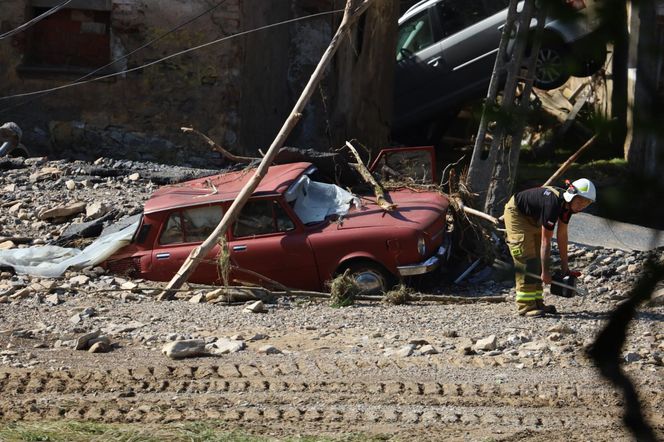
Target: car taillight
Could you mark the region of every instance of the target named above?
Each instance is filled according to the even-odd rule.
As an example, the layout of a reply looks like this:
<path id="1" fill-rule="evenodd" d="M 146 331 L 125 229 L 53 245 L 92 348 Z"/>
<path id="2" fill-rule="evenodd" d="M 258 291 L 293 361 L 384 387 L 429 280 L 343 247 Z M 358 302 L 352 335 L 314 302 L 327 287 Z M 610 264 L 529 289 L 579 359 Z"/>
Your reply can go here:
<path id="1" fill-rule="evenodd" d="M 565 0 L 565 3 L 569 6 L 578 11 L 586 8 L 586 5 L 584 0 Z"/>

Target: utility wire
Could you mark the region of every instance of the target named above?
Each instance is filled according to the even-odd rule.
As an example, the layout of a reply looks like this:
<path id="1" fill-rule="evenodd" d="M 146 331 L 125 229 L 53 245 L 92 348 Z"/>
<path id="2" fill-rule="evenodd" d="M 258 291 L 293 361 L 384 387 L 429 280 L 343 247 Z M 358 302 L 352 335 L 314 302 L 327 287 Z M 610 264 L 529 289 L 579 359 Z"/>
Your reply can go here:
<path id="1" fill-rule="evenodd" d="M 345 9 L 338 9 L 295 18 L 263 26 L 224 37 L 187 49 L 177 52 L 156 60 L 137 67 L 132 68 L 102 76 L 97 77 L 90 79 L 73 82 L 69 84 L 43 90 L 0 97 L 0 101 L 40 94 L 51 93 L 60 90 L 122 75 L 144 69 L 172 58 L 210 46 L 231 39 L 267 29 L 295 22 L 332 14 L 342 13 Z M 3 109 L 0 113 L 4 113 L 7 109 Z"/>
<path id="2" fill-rule="evenodd" d="M 53 14 L 58 11 L 73 0 L 66 0 L 58 5 L 57 5 L 38 16 L 12 30 L 0 35 L 0 40 L 10 37 L 27 29 L 38 22 L 47 17 Z"/>
<path id="3" fill-rule="evenodd" d="M 88 78 L 98 72 L 112 65 L 129 57 L 139 51 L 147 47 L 173 33 L 203 16 L 211 12 L 226 2 L 228 0 L 221 0 L 220 2 L 188 20 L 155 38 L 150 41 L 126 54 L 111 61 L 107 64 L 100 67 L 73 81 L 71 84 L 80 82 Z M 0 113 L 4 113 L 10 110 L 23 106 L 51 93 L 51 91 L 39 91 L 33 94 L 43 93 L 42 97 L 36 97 L 32 99 L 1 110 Z M 60 8 L 73 0 L 68 0 L 57 8 Z M 0 101 L 11 98 L 14 97 L 0 97 Z"/>

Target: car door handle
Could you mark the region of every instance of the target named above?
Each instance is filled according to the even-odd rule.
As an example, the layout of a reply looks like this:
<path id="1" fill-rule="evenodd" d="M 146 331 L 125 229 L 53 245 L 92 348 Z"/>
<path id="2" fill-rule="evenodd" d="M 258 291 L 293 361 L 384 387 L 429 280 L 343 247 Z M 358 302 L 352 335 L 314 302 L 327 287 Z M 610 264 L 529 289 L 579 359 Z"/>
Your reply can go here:
<path id="1" fill-rule="evenodd" d="M 427 61 L 427 64 L 435 68 L 437 68 L 441 66 L 442 65 L 441 60 L 442 62 L 442 57 L 440 56 L 438 56 Z"/>
<path id="2" fill-rule="evenodd" d="M 246 245 L 235 245 L 237 246 L 233 246 L 233 250 L 236 251 L 244 251 L 248 248 L 247 247 Z"/>
<path id="3" fill-rule="evenodd" d="M 156 259 L 158 260 L 162 260 L 169 259 L 170 257 L 170 253 L 157 253 L 156 255 Z"/>

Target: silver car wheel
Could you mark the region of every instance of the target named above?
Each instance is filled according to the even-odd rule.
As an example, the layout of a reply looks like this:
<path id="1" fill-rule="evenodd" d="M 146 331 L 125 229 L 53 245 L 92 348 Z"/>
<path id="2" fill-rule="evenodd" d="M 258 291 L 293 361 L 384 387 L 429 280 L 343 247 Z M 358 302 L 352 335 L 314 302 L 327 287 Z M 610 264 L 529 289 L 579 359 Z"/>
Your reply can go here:
<path id="1" fill-rule="evenodd" d="M 541 48 L 538 54 L 536 62 L 536 78 L 543 83 L 553 83 L 564 74 L 564 63 L 560 54 L 557 50 L 549 48 Z"/>

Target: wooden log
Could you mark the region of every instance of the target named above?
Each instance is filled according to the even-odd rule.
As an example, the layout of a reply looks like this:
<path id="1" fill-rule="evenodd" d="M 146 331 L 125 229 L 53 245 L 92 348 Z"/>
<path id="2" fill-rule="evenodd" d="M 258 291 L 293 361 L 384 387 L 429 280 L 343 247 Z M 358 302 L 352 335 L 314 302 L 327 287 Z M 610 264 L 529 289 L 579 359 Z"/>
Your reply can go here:
<path id="1" fill-rule="evenodd" d="M 295 127 L 301 118 L 305 107 L 316 90 L 325 71 L 331 62 L 334 54 L 342 43 L 343 37 L 357 19 L 371 4 L 374 0 L 347 0 L 343 17 L 340 25 L 290 114 L 251 178 L 242 189 L 218 225 L 204 242 L 193 250 L 159 296 L 159 300 L 167 300 L 172 298 L 172 289 L 177 289 L 186 281 L 196 268 L 201 259 L 205 258 L 236 219 L 239 213 L 261 181 L 294 127 Z"/>
<path id="2" fill-rule="evenodd" d="M 373 187 L 377 204 L 384 210 L 389 212 L 395 210 L 397 206 L 396 204 L 390 203 L 385 199 L 383 187 L 378 183 L 364 164 L 358 152 L 350 142 L 346 141 L 346 147 L 352 152 L 358 162 L 353 165 L 367 183 Z"/>
<path id="3" fill-rule="evenodd" d="M 595 142 L 597 138 L 597 134 L 592 137 L 577 150 L 573 155 L 568 158 L 549 179 L 545 182 L 543 186 L 548 186 L 552 184 L 556 180 L 572 165 L 577 158 Z"/>

